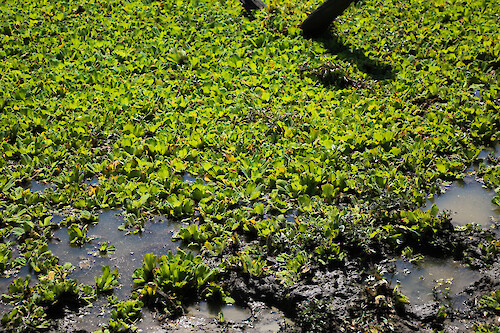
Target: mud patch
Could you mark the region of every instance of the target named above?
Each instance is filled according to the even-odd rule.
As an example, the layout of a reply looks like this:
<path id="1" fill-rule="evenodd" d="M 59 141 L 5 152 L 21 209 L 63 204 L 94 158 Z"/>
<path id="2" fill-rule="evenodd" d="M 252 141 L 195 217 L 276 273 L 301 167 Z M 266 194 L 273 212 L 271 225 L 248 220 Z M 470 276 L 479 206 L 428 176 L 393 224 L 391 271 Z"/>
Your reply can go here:
<path id="1" fill-rule="evenodd" d="M 101 297 L 90 306 L 80 307 L 77 312 L 71 312 L 58 321 L 57 327 L 60 332 L 94 332 L 101 328 L 108 323 L 111 317 L 110 312 L 111 308 L 108 303 L 106 297 Z"/>

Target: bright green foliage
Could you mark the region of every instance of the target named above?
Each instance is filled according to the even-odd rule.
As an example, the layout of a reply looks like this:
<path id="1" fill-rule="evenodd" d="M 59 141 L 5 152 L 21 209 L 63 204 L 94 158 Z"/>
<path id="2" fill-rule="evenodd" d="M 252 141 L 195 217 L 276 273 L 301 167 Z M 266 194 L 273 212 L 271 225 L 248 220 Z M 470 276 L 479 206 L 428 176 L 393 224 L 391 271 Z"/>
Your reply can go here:
<path id="1" fill-rule="evenodd" d="M 157 256 L 152 254 L 153 253 L 147 253 L 144 257 L 144 261 L 141 269 L 136 269 L 134 273 L 134 283 L 139 284 L 144 284 L 148 282 L 153 281 L 152 280 L 154 276 L 154 270 L 156 269 L 157 265 Z"/>
<path id="2" fill-rule="evenodd" d="M 479 300 L 479 304 L 480 308 L 485 309 L 493 313 L 498 314 L 500 313 L 500 290 L 496 290 L 491 292 L 490 295 L 485 295 Z"/>
<path id="3" fill-rule="evenodd" d="M 218 276 L 222 272 L 217 268 L 210 268 L 204 263 L 201 256 L 194 256 L 191 251 L 187 253 L 180 251 L 175 255 L 170 252 L 166 255 L 158 257 L 152 254 L 146 254 L 144 260 L 143 267 L 134 271 L 134 283 L 142 287 L 140 292 L 145 302 L 152 303 L 160 302 L 169 307 L 179 300 L 192 298 L 198 292 L 205 295 L 210 298 L 220 295 L 222 298 L 227 297 L 221 289 L 217 289 L 216 285 L 212 283 Z"/>
<path id="4" fill-rule="evenodd" d="M 185 242 L 190 243 L 190 242 L 195 243 L 199 243 L 203 244 L 210 236 L 206 230 L 208 225 L 201 226 L 193 224 L 188 227 L 181 227 L 177 234 L 176 238 L 181 239 Z"/>
<path id="5" fill-rule="evenodd" d="M 485 324 L 478 324 L 474 325 L 474 332 L 477 333 L 500 333 L 500 326 L 491 325 Z"/>
<path id="6" fill-rule="evenodd" d="M 439 193 L 441 181 L 459 179 L 484 147 L 497 145 L 500 135 L 499 67 L 500 59 L 498 0 L 369 0 L 357 2 L 332 24 L 331 38 L 309 40 L 302 37 L 298 26 L 321 1 L 272 1 L 266 10 L 256 11 L 252 17 L 244 16 L 239 1 L 188 0 L 184 1 L 100 0 L 80 4 L 50 0 L 4 0 L 0 5 L 0 238 L 0 272 L 12 276 L 25 264 L 41 277 L 58 268 L 58 259 L 46 249 L 54 229 L 67 226 L 71 243 L 82 247 L 91 240 L 86 234 L 99 209 L 122 208 L 126 211 L 122 228 L 139 233 L 152 215 L 165 214 L 169 219 L 189 222 L 176 236 L 202 253 L 198 256 L 148 257 L 134 276 L 146 300 L 171 299 L 173 303 L 190 291 L 203 292 L 217 276 L 202 262 L 201 256 L 217 257 L 225 267 L 256 277 L 272 274 L 288 286 L 301 280 L 311 267 L 340 266 L 345 258 L 357 261 L 376 258 L 381 249 L 393 254 L 421 252 L 442 245 L 444 236 L 455 233 L 450 222 L 436 211 L 420 212 L 430 194 Z M 488 187 L 499 190 L 498 159 L 490 158 L 488 166 L 482 165 L 479 172 Z M 24 319 L 41 313 L 36 302 L 6 321 L 8 327 L 28 327 Z M 497 239 L 483 239 L 479 250 L 488 264 L 500 253 Z M 50 218 L 53 211 L 75 212 L 58 225 Z M 42 192 L 28 188 L 33 179 L 48 185 Z M 98 184 L 88 185 L 84 181 L 97 178 Z M 196 180 L 184 182 L 186 172 Z M 21 293 L 20 303 L 32 297 Z M 498 192 L 493 202 L 500 205 Z"/>
<path id="7" fill-rule="evenodd" d="M 492 200 L 493 203 L 500 206 L 500 158 L 496 158 L 490 155 L 489 154 L 488 159 L 490 163 L 486 166 L 480 164 L 480 173 L 482 176 L 484 181 L 488 187 L 494 188 L 496 195 Z"/>
<path id="8" fill-rule="evenodd" d="M 12 252 L 7 246 L 7 245 L 2 243 L 1 245 L 0 243 L 0 274 L 4 274 L 3 273 L 9 265 L 11 261 L 12 257 Z"/>
<path id="9" fill-rule="evenodd" d="M 14 309 L 8 313 L 4 314 L 1 321 L 3 326 L 15 332 L 35 332 L 46 329 L 52 324 L 47 316 L 47 309 L 70 303 L 77 304 L 79 300 L 79 288 L 75 279 L 68 278 L 68 275 L 73 269 L 70 263 L 63 266 L 56 266 L 45 275 L 39 275 L 40 282 L 30 286 L 31 279 L 29 275 L 24 279 L 20 278 L 15 279 L 8 287 L 8 294 L 2 294 L 2 301 L 15 305 Z"/>
<path id="10" fill-rule="evenodd" d="M 119 274 L 117 268 L 113 271 L 109 270 L 111 269 L 107 265 L 102 267 L 102 275 L 98 277 L 96 275 L 95 279 L 95 283 L 96 289 L 98 293 L 106 293 L 111 291 L 119 284 L 118 281 Z"/>
<path id="11" fill-rule="evenodd" d="M 106 327 L 96 332 L 107 333 L 130 332 L 133 328 L 133 324 L 137 322 L 141 317 L 142 315 L 142 306 L 144 305 L 141 301 L 135 300 L 126 300 L 128 301 L 119 302 L 113 305 L 113 308 L 111 312 L 111 318 L 108 323 Z"/>
<path id="12" fill-rule="evenodd" d="M 486 237 L 485 241 L 481 243 L 478 247 L 481 252 L 483 256 L 483 260 L 487 262 L 493 262 L 493 261 L 500 253 L 500 241 L 496 239 L 494 239 L 490 236 L 491 237 Z"/>
<path id="13" fill-rule="evenodd" d="M 108 244 L 108 242 L 104 242 L 104 243 L 100 245 L 99 249 L 99 253 L 102 255 L 111 254 L 115 252 L 116 248 L 114 245 Z"/>
<path id="14" fill-rule="evenodd" d="M 91 238 L 87 236 L 87 225 L 82 226 L 77 224 L 72 224 L 68 227 L 68 231 L 70 242 L 71 244 L 80 245 L 80 246 L 91 241 Z"/>
<path id="15" fill-rule="evenodd" d="M 43 307 L 37 305 L 33 302 L 24 301 L 23 304 L 17 307 L 9 313 L 4 314 L 1 320 L 2 325 L 13 332 L 19 333 L 30 332 L 37 332 L 48 329 L 51 323 L 47 316 Z"/>

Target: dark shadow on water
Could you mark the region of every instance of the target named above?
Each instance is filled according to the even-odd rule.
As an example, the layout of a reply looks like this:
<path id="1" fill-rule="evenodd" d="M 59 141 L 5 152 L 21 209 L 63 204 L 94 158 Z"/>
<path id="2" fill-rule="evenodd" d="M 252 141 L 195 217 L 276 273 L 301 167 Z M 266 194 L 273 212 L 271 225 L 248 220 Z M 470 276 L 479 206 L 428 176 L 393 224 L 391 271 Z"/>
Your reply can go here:
<path id="1" fill-rule="evenodd" d="M 286 216 L 285 218 L 287 223 L 295 223 L 298 215 L 298 209 L 291 209 L 293 210 L 289 210 L 286 214 Z"/>
<path id="2" fill-rule="evenodd" d="M 362 72 L 365 73 L 373 79 L 378 80 L 394 80 L 395 76 L 395 72 L 391 65 L 384 63 L 379 60 L 370 58 L 365 55 L 363 51 L 344 41 L 338 36 L 330 32 L 324 34 L 320 37 L 313 39 L 324 46 L 332 55 L 336 55 L 340 59 L 355 64 L 358 69 Z"/>

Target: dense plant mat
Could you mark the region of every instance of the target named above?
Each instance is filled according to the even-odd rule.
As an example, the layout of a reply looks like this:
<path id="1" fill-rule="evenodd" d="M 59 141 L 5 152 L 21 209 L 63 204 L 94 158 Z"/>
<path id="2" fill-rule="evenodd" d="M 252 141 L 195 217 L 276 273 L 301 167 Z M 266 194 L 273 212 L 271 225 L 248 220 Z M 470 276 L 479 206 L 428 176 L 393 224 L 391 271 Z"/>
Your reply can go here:
<path id="1" fill-rule="evenodd" d="M 245 303 L 252 299 L 276 305 L 294 319 L 299 330 L 310 332 L 445 329 L 449 320 L 466 318 L 478 332 L 497 331 L 499 264 L 499 235 L 470 226 L 458 229 L 436 207 L 422 212 L 428 196 L 440 191 L 440 182 L 459 179 L 484 147 L 497 145 L 500 134 L 500 43 L 499 2 L 486 0 L 427 1 L 370 0 L 357 2 L 333 23 L 331 32 L 320 39 L 304 39 L 298 26 L 322 1 L 268 1 L 265 9 L 247 13 L 238 1 L 39 1 L 4 0 L 0 5 L 0 274 L 9 279 L 28 266 L 31 277 L 19 276 L 3 291 L 2 302 L 12 304 L 1 318 L 4 330 L 21 332 L 57 329 L 56 316 L 108 296 L 113 311 L 104 331 L 131 331 L 146 306 L 168 317 L 177 317 L 192 298 Z M 175 236 L 185 244 L 182 252 L 149 254 L 129 279 L 136 289 L 127 301 L 113 298 L 121 268 L 104 267 L 92 286 L 71 278 L 72 266 L 59 261 L 47 248 L 55 230 L 66 227 L 73 246 L 89 246 L 88 229 L 97 222 L 98 211 L 112 208 L 125 209 L 123 229 L 137 234 L 156 214 L 184 223 Z M 453 258 L 480 270 L 484 277 L 470 291 L 468 313 L 455 313 L 443 305 L 423 314 L 410 306 L 406 297 L 382 278 L 377 269 L 382 261 L 401 256 L 412 258 L 428 254 Z M 498 193 L 493 202 L 499 204 L 499 160 L 490 155 L 489 164 L 481 164 L 479 176 Z M 29 189 L 33 179 L 51 185 L 42 192 Z M 99 252 L 114 250 L 104 243 Z M 55 223 L 54 213 L 65 216 Z M 184 181 L 187 174 L 195 181 Z"/>

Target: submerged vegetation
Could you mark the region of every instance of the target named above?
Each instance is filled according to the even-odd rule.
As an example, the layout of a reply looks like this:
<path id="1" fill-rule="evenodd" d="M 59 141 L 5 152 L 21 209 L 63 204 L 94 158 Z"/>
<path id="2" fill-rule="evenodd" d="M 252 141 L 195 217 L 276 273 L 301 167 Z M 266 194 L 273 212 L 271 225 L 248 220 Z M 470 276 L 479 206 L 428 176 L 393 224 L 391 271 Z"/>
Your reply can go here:
<path id="1" fill-rule="evenodd" d="M 247 13 L 238 1 L 174 0 L 4 1 L 0 6 L 0 275 L 12 279 L 26 266 L 32 275 L 16 277 L 4 291 L 1 302 L 10 303 L 0 322 L 7 331 L 24 332 L 54 328 L 61 309 L 78 308 L 106 296 L 113 308 L 111 318 L 102 331 L 128 331 L 140 318 L 143 306 L 173 317 L 181 313 L 192 297 L 221 302 L 247 301 L 235 281 L 250 285 L 267 284 L 270 289 L 259 294 L 266 303 L 281 306 L 303 331 L 384 330 L 408 323 L 404 308 L 412 301 L 376 273 L 379 262 L 400 256 L 413 260 L 425 255 L 449 256 L 479 270 L 497 266 L 500 249 L 499 235 L 470 226 L 458 229 L 436 206 L 426 212 L 421 209 L 444 181 L 460 179 L 483 148 L 498 145 L 500 133 L 500 33 L 499 3 L 487 0 L 360 0 L 335 21 L 331 32 L 318 39 L 304 39 L 298 26 L 321 1 L 270 1 L 265 9 Z M 127 300 L 117 301 L 112 292 L 119 287 L 120 268 L 104 267 L 92 286 L 71 278 L 72 267 L 51 254 L 47 247 L 57 229 L 66 228 L 72 246 L 86 247 L 94 241 L 86 233 L 98 221 L 97 212 L 114 208 L 124 209 L 123 230 L 137 234 L 158 214 L 183 223 L 174 237 L 188 247 L 176 252 L 148 254 L 127 281 L 136 288 Z M 498 312 L 498 284 L 476 306 L 475 331 L 499 331 L 492 319 Z M 323 298 L 301 294 L 296 286 L 321 285 L 322 276 L 353 278 Z M 497 191 L 493 203 L 500 205 L 499 157 L 491 156 L 477 170 L 487 186 Z M 450 311 L 439 308 L 432 319 L 417 320 L 417 326 L 443 330 Z M 116 250 L 108 243 L 97 247 L 103 256 Z M 34 180 L 48 185 L 41 192 L 29 187 Z M 350 308 L 339 314 L 331 304 Z M 56 223 L 54 214 L 65 216 Z M 354 302 L 343 301 L 356 294 Z"/>

